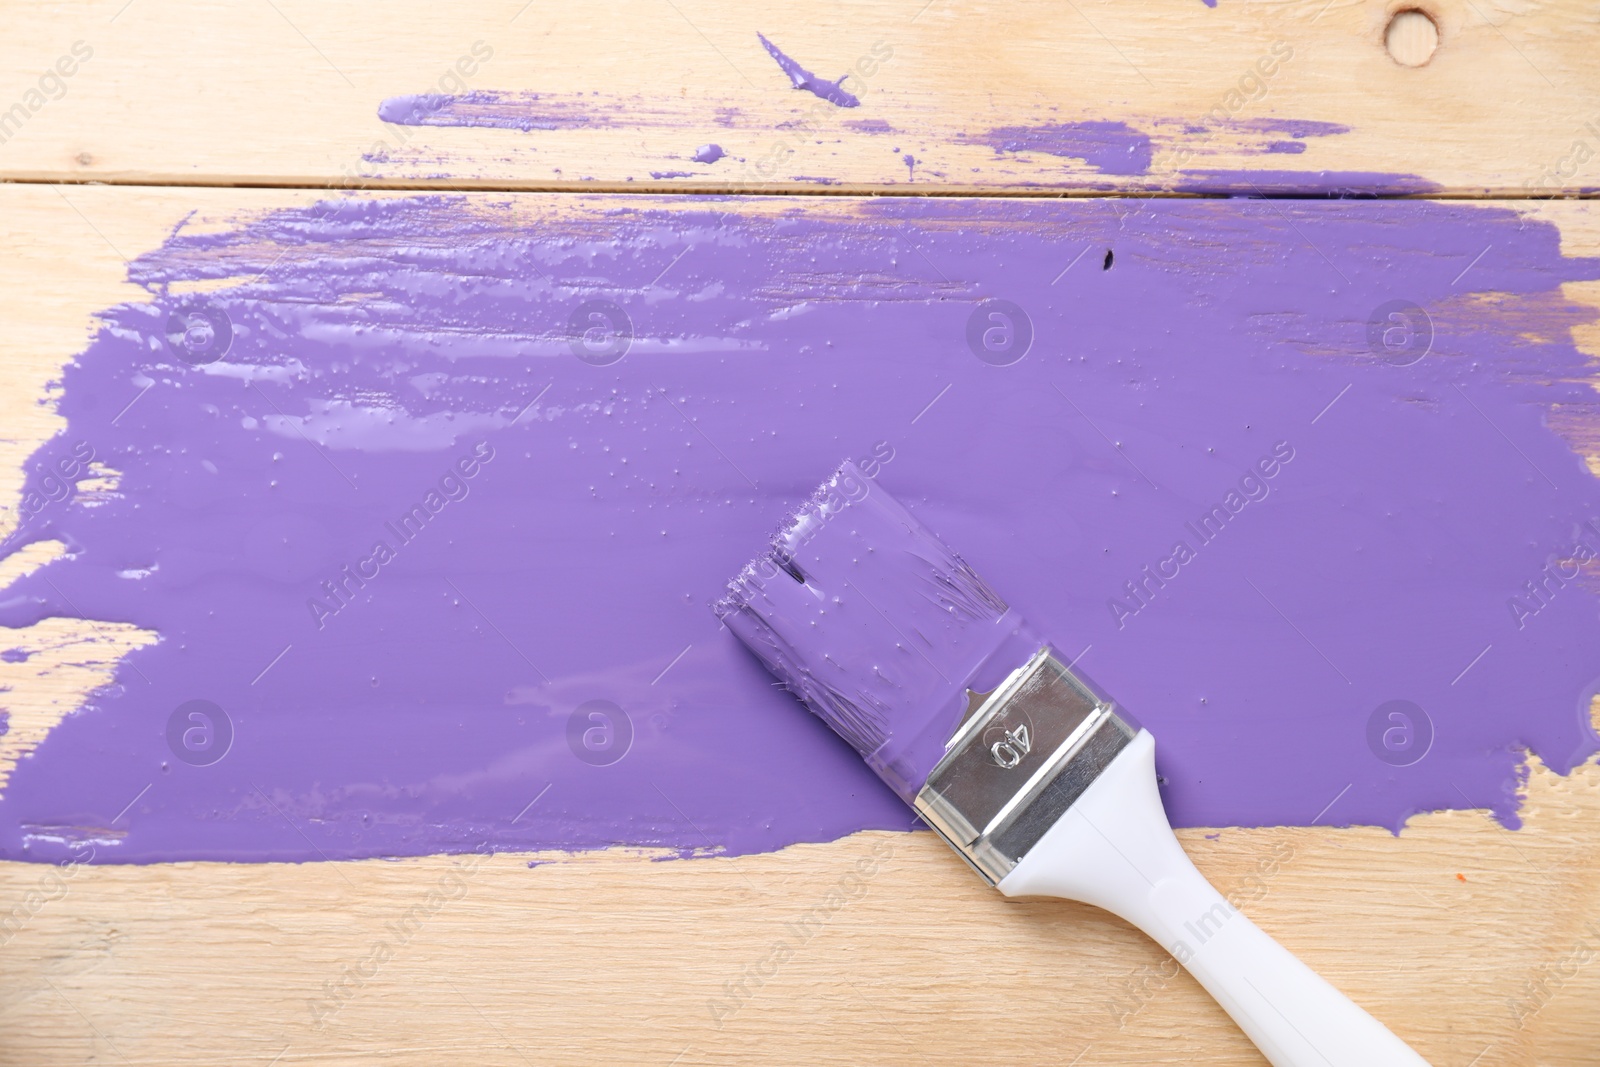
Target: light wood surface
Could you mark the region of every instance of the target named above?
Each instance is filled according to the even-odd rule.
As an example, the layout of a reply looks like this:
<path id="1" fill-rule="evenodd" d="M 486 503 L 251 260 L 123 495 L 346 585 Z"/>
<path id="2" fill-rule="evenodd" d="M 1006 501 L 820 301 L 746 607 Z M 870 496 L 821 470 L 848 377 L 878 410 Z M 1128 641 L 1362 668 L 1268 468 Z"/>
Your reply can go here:
<path id="1" fill-rule="evenodd" d="M 133 866 L 0 864 L 0 1064 L 659 1064 L 1256 1064 L 1262 1061 L 1217 1007 L 1154 945 L 1108 914 L 1061 902 L 1011 903 L 984 887 L 931 835 L 869 834 L 768 855 L 666 862 L 625 849 L 574 856 L 445 857 L 352 863 Z M 1204 873 L 1264 927 L 1441 1066 L 1592 1065 L 1600 1004 L 1600 767 L 1592 763 L 1566 779 L 1532 766 L 1522 830 L 1507 832 L 1481 811 L 1417 816 L 1399 837 L 1374 829 L 1193 830 L 1180 835 Z M 201 229 L 316 196 L 308 191 L 15 187 L 0 187 L 8 254 L 0 258 L 1 498 L 15 501 L 19 463 L 60 424 L 41 398 L 63 362 L 82 348 L 96 310 L 143 294 L 124 280 L 124 257 L 157 245 L 182 216 Z M 117 647 L 151 639 L 133 628 L 59 620 L 6 639 L 42 650 L 25 664 L 0 663 L 13 730 L 0 739 L 0 771 L 15 763 L 108 672 Z M 1560 225 L 1566 255 L 1600 255 L 1600 213 L 1589 203 L 1519 204 L 1520 210 Z M 604 198 L 522 194 L 529 215 L 600 209 Z M 1600 355 L 1600 328 L 1589 322 L 1574 333 L 1586 350 Z M 787 210 L 794 201 L 745 199 L 735 211 Z M 1600 308 L 1600 287 L 1585 283 L 1568 294 Z M 812 210 L 849 211 L 849 202 L 828 198 Z"/>
<path id="2" fill-rule="evenodd" d="M 1600 188 L 1600 17 L 1590 0 L 1224 0 L 1214 9 L 1196 0 L 1023 0 L 985 5 L 954 0 L 852 0 L 843 4 L 719 3 L 714 0 L 614 0 L 586 5 L 517 0 L 463 4 L 392 0 L 376 18 L 368 5 L 289 0 L 12 0 L 0 38 L 0 110 L 22 101 L 34 79 L 82 42 L 94 53 L 0 145 L 0 178 L 44 180 L 335 185 L 482 184 L 509 188 L 863 190 L 1002 190 L 1049 193 L 1176 187 L 1212 171 L 1378 172 L 1417 176 L 1448 195 L 1520 195 Z M 531 131 L 391 126 L 376 118 L 383 98 L 445 88 L 541 94 L 541 105 L 594 116 L 591 128 Z M 1154 156 L 1147 176 L 1104 175 L 1083 162 L 1039 152 L 996 152 L 989 130 L 1094 120 L 1125 123 L 1152 136 Z M 758 42 L 758 30 L 819 76 L 836 79 L 867 57 L 872 74 L 847 81 L 862 106 L 842 110 L 792 86 Z M 1404 8 L 1426 8 L 1439 29 L 1438 49 L 1424 66 L 1402 66 L 1384 45 L 1391 15 Z M 1349 130 L 1303 138 L 1303 154 L 1265 151 L 1294 139 L 1259 128 L 1265 120 L 1317 121 Z M 701 144 L 719 143 L 730 156 L 709 167 L 689 160 Z M 471 54 L 480 41 L 493 55 L 481 64 Z"/>
<path id="3" fill-rule="evenodd" d="M 41 183 L 0 187 L 0 505 L 15 504 L 24 460 L 61 425 L 45 399 L 61 365 L 83 347 L 97 310 L 144 294 L 125 282 L 125 260 L 153 247 L 192 209 L 208 226 L 315 194 L 170 185 L 459 188 L 1090 195 L 1175 188 L 1215 170 L 1244 191 L 1270 171 L 1306 171 L 1306 188 L 1352 184 L 1322 171 L 1414 175 L 1447 196 L 1516 196 L 1600 189 L 1600 14 L 1587 0 L 1295 0 L 1291 2 L 1047 0 L 981 5 L 952 0 L 865 0 L 830 6 L 673 0 L 575 5 L 506 3 L 349 5 L 138 0 L 7 2 L 0 39 L 0 116 L 22 103 L 27 116 L 0 129 L 0 180 Z M 305 864 L 50 867 L 0 863 L 0 1064 L 900 1064 L 1260 1064 L 1226 1016 L 1159 949 L 1119 921 L 1083 906 L 1003 901 L 927 835 L 865 834 L 762 856 L 662 863 L 633 852 Z M 1374 829 L 1225 829 L 1181 834 L 1200 868 L 1263 926 L 1442 1067 L 1600 1064 L 1600 766 L 1562 778 L 1531 767 L 1523 830 L 1506 832 L 1480 811 L 1417 816 L 1398 838 Z M 153 638 L 129 626 L 55 619 L 17 638 L 40 653 L 24 664 L 0 662 L 10 732 L 0 738 L 0 781 L 108 673 L 117 652 Z M 385 96 L 433 91 L 479 40 L 494 50 L 467 88 L 538 94 L 604 120 L 590 128 L 532 131 L 387 126 L 376 115 Z M 1123 122 L 1153 138 L 1148 175 L 1109 176 L 1076 159 L 990 148 L 988 130 L 1090 120 Z M 894 57 L 849 85 L 863 106 L 843 111 L 793 89 L 755 39 L 758 29 L 819 75 L 836 78 L 883 41 Z M 1519 204 L 1562 227 L 1566 255 L 1600 255 L 1600 215 L 1590 203 Z M 1305 138 L 1303 154 L 1268 153 L 1268 119 L 1339 123 L 1349 131 Z M 1417 6 L 1432 16 L 1439 41 L 1423 64 L 1416 23 L 1388 32 L 1392 14 Z M 27 95 L 80 40 L 94 52 L 67 78 Z M 0 562 L 0 585 L 61 549 L 41 544 Z M 1268 77 L 1251 73 L 1280 41 L 1294 53 Z M 1578 344 L 1600 359 L 1600 324 L 1576 324 Z M 730 153 L 711 167 L 687 159 L 708 141 Z M 1600 308 L 1600 282 L 1567 293 Z M 1562 427 L 1568 438 L 1600 442 L 1600 429 Z M 865 857 L 874 869 L 859 885 L 845 877 Z"/>

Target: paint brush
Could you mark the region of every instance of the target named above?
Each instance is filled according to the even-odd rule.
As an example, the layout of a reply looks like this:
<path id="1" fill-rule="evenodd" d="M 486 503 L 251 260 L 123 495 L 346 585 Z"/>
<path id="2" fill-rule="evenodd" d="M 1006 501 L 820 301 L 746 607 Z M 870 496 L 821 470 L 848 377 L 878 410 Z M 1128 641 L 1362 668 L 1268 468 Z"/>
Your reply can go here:
<path id="1" fill-rule="evenodd" d="M 1191 863 L 1172 832 L 1158 792 L 1152 736 L 1085 678 L 948 547 L 854 464 L 847 462 L 783 525 L 769 549 L 735 577 L 714 610 L 740 640 L 988 882 L 1007 896 L 1049 896 L 1088 902 L 1115 913 L 1146 932 L 1194 975 L 1276 1067 L 1364 1067 L 1426 1064 L 1412 1049 L 1229 905 Z"/>

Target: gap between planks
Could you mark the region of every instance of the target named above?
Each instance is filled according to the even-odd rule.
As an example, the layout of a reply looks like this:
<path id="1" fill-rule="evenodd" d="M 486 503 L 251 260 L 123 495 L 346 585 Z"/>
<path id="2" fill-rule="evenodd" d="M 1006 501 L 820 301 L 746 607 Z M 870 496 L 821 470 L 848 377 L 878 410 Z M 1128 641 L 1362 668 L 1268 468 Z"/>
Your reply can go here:
<path id="1" fill-rule="evenodd" d="M 345 184 L 309 178 L 256 179 L 219 177 L 179 181 L 139 178 L 25 177 L 0 177 L 0 185 L 180 189 L 255 189 L 357 193 L 361 192 L 514 193 L 566 194 L 583 196 L 595 194 L 830 198 L 853 197 L 1123 200 L 1172 199 L 1354 200 L 1359 201 L 1408 200 L 1486 202 L 1571 201 L 1600 200 L 1600 188 L 1570 195 L 1530 195 L 1526 190 L 1444 191 L 1398 193 L 1362 192 L 1344 195 L 1328 191 L 1191 192 L 1166 189 L 1145 190 L 1007 189 L 984 186 L 959 186 L 920 190 L 870 186 L 744 188 L 712 183 L 588 182 L 582 184 L 459 180 L 444 181 L 384 180 Z"/>

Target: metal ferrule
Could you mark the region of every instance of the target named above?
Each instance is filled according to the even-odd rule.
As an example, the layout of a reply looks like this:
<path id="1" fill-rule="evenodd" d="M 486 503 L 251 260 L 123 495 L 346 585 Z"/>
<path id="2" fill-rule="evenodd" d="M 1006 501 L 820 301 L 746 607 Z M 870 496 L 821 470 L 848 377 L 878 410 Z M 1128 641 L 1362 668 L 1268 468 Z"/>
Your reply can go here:
<path id="1" fill-rule="evenodd" d="M 913 804 L 919 815 L 992 885 L 1002 880 L 1133 738 L 1138 728 L 1118 714 L 1113 703 L 1097 694 L 1085 680 L 1072 672 L 1052 648 L 1046 645 L 989 694 L 969 693 L 969 710 Z"/>

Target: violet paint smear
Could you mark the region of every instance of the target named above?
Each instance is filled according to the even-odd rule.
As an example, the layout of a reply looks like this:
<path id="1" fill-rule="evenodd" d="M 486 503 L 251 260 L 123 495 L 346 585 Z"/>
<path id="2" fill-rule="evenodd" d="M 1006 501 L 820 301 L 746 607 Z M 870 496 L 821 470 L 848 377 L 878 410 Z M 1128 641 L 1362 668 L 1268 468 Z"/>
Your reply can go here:
<path id="1" fill-rule="evenodd" d="M 1188 170 L 1181 173 L 1169 185 L 1175 192 L 1298 199 L 1314 197 L 1338 199 L 1423 195 L 1440 191 L 1440 186 L 1426 179 L 1411 175 L 1371 172 L 1321 171 L 1289 171 Z"/>
<path id="2" fill-rule="evenodd" d="M 1034 126 L 1012 126 L 990 130 L 981 140 L 994 148 L 997 153 L 1036 152 L 1082 160 L 1102 173 L 1120 175 L 1141 175 L 1148 172 L 1153 158 L 1152 142 L 1149 134 L 1119 121 L 1082 121 Z"/>
<path id="3" fill-rule="evenodd" d="M 435 93 L 397 96 L 383 100 L 377 109 L 380 121 L 406 126 L 477 127 L 512 129 L 521 131 L 601 128 L 617 125 L 605 101 L 587 99 L 582 96 L 474 90 L 453 96 Z"/>
<path id="4" fill-rule="evenodd" d="M 1153 123 L 1154 134 L 1121 121 L 1091 120 L 999 127 L 971 139 L 1001 154 L 1034 153 L 1081 160 L 1102 174 L 1125 176 L 1150 175 L 1157 148 L 1175 150 L 1179 162 L 1150 187 L 1213 193 L 1250 192 L 1255 171 L 1194 170 L 1194 158 L 1215 152 L 1254 154 L 1304 154 L 1307 139 L 1348 134 L 1349 127 L 1331 122 L 1275 118 L 1249 119 L 1218 118 L 1207 115 L 1203 120 Z M 1423 192 L 1431 186 L 1403 175 L 1335 175 L 1373 191 Z M 1286 172 L 1299 189 L 1326 190 L 1331 180 L 1324 171 Z M 1283 174 L 1262 174 L 1261 182 L 1285 180 Z"/>
<path id="5" fill-rule="evenodd" d="M 161 635 L 16 767 L 0 803 L 0 853 L 55 860 L 93 838 L 98 862 L 216 859 L 261 861 L 629 845 L 743 853 L 910 824 L 911 815 L 846 745 L 786 694 L 707 610 L 729 581 L 842 458 L 853 458 L 1157 736 L 1165 799 L 1178 826 L 1400 824 L 1415 811 L 1488 805 L 1511 826 L 1525 748 L 1563 774 L 1597 750 L 1584 701 L 1600 672 L 1595 591 L 1559 564 L 1600 540 L 1600 486 L 1546 419 L 1593 429 L 1600 412 L 1569 328 L 1591 316 L 1561 296 L 1563 282 L 1600 276 L 1600 261 L 1562 258 L 1556 228 L 1506 210 L 1450 203 L 1126 202 L 894 200 L 797 205 L 784 198 L 455 197 L 345 199 L 243 219 L 228 232 L 179 233 L 129 267 L 151 300 L 108 309 L 94 341 L 63 370 L 59 407 L 68 428 L 29 462 L 29 488 L 80 440 L 122 477 L 116 494 L 33 509 L 10 546 L 59 537 L 71 550 L 0 596 L 0 624 L 19 628 L 56 615 L 132 623 Z M 221 762 L 191 767 L 167 746 L 174 709 L 197 698 L 224 708 L 235 735 Z M 1389 700 L 1414 701 L 1432 722 L 1432 742 L 1406 767 L 1370 737 L 1375 713 Z M 195 282 L 227 319 L 190 320 L 200 341 L 233 338 L 220 362 L 189 366 L 164 335 Z M 1373 314 L 1396 300 L 1427 308 L 1434 336 L 1425 356 L 1401 318 Z"/>

